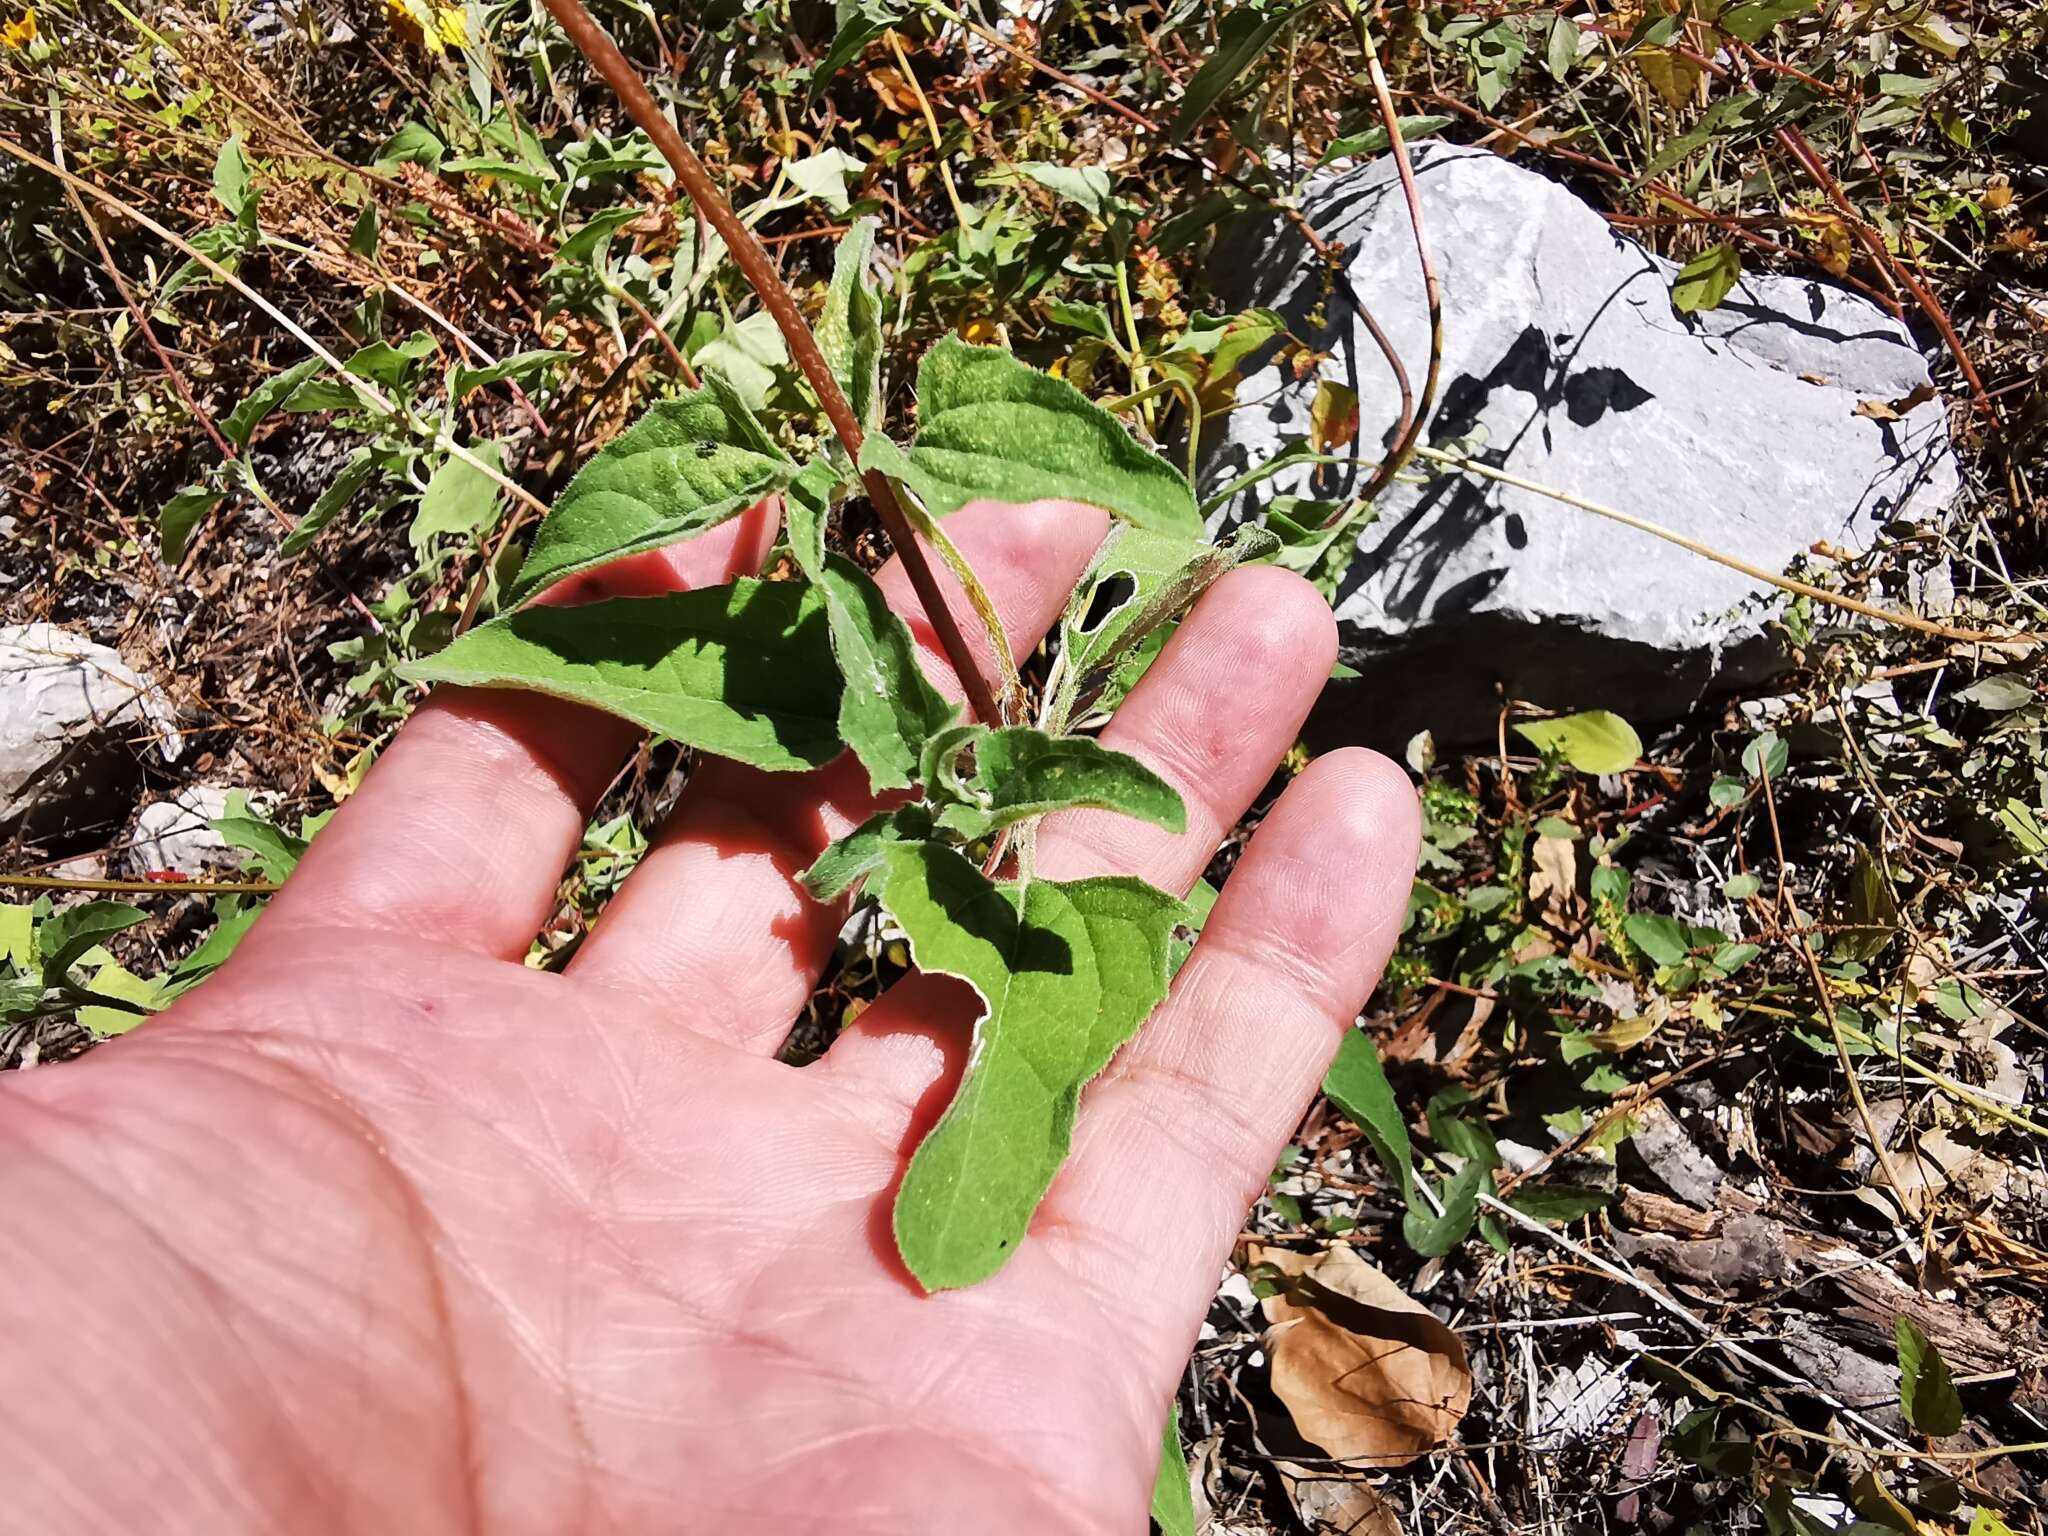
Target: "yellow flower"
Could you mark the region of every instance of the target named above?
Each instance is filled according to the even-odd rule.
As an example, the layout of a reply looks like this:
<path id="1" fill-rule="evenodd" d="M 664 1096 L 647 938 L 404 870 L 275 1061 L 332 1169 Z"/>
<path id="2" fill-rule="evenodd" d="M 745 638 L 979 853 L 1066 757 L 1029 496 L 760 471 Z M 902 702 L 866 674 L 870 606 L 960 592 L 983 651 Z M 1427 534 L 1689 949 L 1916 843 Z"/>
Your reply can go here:
<path id="1" fill-rule="evenodd" d="M 997 329 L 993 321 L 985 317 L 976 317 L 962 323 L 956 328 L 958 333 L 964 340 L 977 345 L 990 343 L 996 340 L 998 335 Z"/>
<path id="2" fill-rule="evenodd" d="M 8 49 L 17 51 L 24 50 L 39 35 L 35 8 L 31 7 L 25 10 L 17 20 L 7 23 L 0 31 L 0 40 Z"/>
<path id="3" fill-rule="evenodd" d="M 466 46 L 469 40 L 466 13 L 462 8 L 444 6 L 437 9 L 435 13 L 436 30 L 441 40 L 451 47 L 460 48 Z"/>

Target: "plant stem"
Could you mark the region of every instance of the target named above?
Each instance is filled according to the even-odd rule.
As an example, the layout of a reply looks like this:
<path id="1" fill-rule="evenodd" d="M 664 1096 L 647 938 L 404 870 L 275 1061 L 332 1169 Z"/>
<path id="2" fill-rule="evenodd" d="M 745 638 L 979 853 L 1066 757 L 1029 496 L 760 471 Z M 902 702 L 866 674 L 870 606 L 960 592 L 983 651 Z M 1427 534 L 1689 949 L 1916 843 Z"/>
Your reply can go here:
<path id="1" fill-rule="evenodd" d="M 157 894 L 270 894 L 279 888 L 275 883 L 257 881 L 155 880 L 95 880 L 35 875 L 0 875 L 0 886 L 59 891 L 91 891 Z"/>
<path id="2" fill-rule="evenodd" d="M 1404 396 L 1404 424 L 1391 448 L 1361 494 L 1364 500 L 1375 500 L 1407 463 L 1430 416 L 1439 382 L 1444 346 L 1443 308 L 1441 286 L 1429 248 L 1423 212 L 1410 157 L 1400 125 L 1399 115 L 1373 39 L 1371 20 L 1356 0 L 1350 0 L 1350 9 L 1367 62 L 1369 78 L 1404 195 L 1424 286 L 1429 325 L 1429 356 L 1421 393 L 1412 410 L 1408 408 L 1405 374 L 1396 366 Z M 1375 327 L 1375 340 L 1391 358 L 1393 352 Z"/>
<path id="3" fill-rule="evenodd" d="M 864 432 L 791 294 L 761 244 L 714 185 L 704 165 L 663 112 L 640 75 L 579 0 L 545 0 L 549 12 L 668 161 L 688 197 L 723 240 L 734 261 L 776 323 L 796 365 L 811 386 L 828 421 L 852 462 L 858 466 Z M 898 552 L 918 598 L 977 716 L 994 725 L 1010 719 L 982 672 L 887 478 L 876 471 L 863 471 L 861 477 L 884 528 Z"/>

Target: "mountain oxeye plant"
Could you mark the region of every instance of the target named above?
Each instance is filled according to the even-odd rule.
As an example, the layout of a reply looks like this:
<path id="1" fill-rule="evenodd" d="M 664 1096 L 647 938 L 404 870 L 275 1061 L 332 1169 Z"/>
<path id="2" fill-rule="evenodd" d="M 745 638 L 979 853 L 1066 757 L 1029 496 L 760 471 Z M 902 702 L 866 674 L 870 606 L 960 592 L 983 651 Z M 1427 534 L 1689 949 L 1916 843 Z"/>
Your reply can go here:
<path id="1" fill-rule="evenodd" d="M 869 275 L 874 223 L 862 220 L 844 236 L 815 333 L 645 87 L 575 0 L 549 5 L 657 143 L 782 328 L 837 441 L 806 463 L 788 456 L 733 389 L 719 378 L 654 406 L 588 463 L 553 504 L 496 615 L 406 671 L 415 680 L 534 690 L 592 705 L 705 752 L 778 773 L 813 769 L 850 750 L 893 805 L 827 849 L 804 877 L 818 899 L 876 901 L 906 936 L 916 967 L 967 981 L 981 1001 L 969 1063 L 952 1103 L 915 1152 L 895 1204 L 894 1231 L 906 1267 L 927 1290 L 973 1285 L 996 1272 L 1015 1249 L 1068 1150 L 1079 1094 L 1162 1000 L 1197 913 L 1176 897 L 1131 877 L 1046 880 L 1034 875 L 1034 824 L 1046 814 L 1080 807 L 1116 811 L 1179 831 L 1185 814 L 1176 790 L 1145 766 L 1085 735 L 1111 716 L 1189 605 L 1225 570 L 1273 549 L 1273 536 L 1248 528 L 1224 546 L 1209 543 L 1188 481 L 1075 388 L 998 350 L 948 338 L 930 349 L 916 372 L 916 437 L 901 446 L 882 433 L 880 304 Z M 978 498 L 1018 504 L 1045 497 L 1097 504 L 1119 520 L 1067 605 L 1049 673 L 1032 709 L 991 603 L 937 519 Z M 568 607 L 533 602 L 566 577 L 698 535 L 774 495 L 782 501 L 791 576 Z M 979 717 L 970 722 L 923 675 L 911 633 L 864 569 L 830 549 L 833 518 L 858 493 L 873 501 Z M 998 678 L 983 678 L 923 557 L 927 544 L 947 563 L 985 629 Z"/>

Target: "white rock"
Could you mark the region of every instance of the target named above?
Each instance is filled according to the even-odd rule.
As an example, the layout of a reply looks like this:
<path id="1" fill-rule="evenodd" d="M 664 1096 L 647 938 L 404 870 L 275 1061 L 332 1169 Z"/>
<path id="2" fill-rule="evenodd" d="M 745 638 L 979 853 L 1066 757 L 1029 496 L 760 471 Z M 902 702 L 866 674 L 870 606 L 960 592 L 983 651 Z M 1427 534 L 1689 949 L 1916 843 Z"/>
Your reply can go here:
<path id="1" fill-rule="evenodd" d="M 1532 480 L 1654 520 L 1773 572 L 1818 540 L 1860 550 L 1889 519 L 1934 517 L 1958 488 L 1941 403 L 1929 400 L 1890 422 L 1854 415 L 1859 400 L 1901 401 L 1929 378 L 1905 328 L 1862 298 L 1811 279 L 1765 275 L 1744 279 L 1716 310 L 1688 319 L 1671 308 L 1672 265 L 1624 238 L 1560 184 L 1484 151 L 1432 145 L 1419 156 L 1418 183 L 1444 295 L 1446 341 L 1439 403 L 1427 442 L 1478 438 L 1472 456 Z M 1392 487 L 1338 591 L 1346 661 L 1367 674 L 1339 697 L 1360 734 L 1397 744 L 1425 725 L 1450 738 L 1493 737 L 1498 706 L 1494 686 L 1553 708 L 1604 707 L 1653 719 L 1681 713 L 1761 626 L 1737 608 L 1766 589 L 1745 576 L 1547 497 L 1421 466 L 1432 483 Z M 1348 249 L 1348 281 L 1325 292 L 1319 266 L 1293 227 L 1281 223 L 1248 261 L 1240 299 L 1281 309 L 1300 337 L 1331 353 L 1320 372 L 1357 390 L 1361 425 L 1354 451 L 1375 460 L 1399 415 L 1399 395 L 1385 362 L 1354 314 L 1351 293 L 1372 308 L 1419 391 L 1429 353 L 1426 311 L 1406 208 L 1389 160 L 1322 178 L 1302 208 L 1324 236 Z M 1316 384 L 1268 367 L 1247 375 L 1202 480 L 1213 491 L 1305 435 Z M 1253 515 L 1279 493 L 1340 500 L 1368 479 L 1367 466 L 1292 470 L 1239 495 L 1219 521 Z"/>
<path id="2" fill-rule="evenodd" d="M 143 807 L 136 818 L 133 840 L 129 850 L 130 861 L 138 870 L 196 873 L 227 851 L 228 843 L 209 824 L 225 815 L 229 791 L 218 787 L 195 784 L 168 798 Z"/>
<path id="3" fill-rule="evenodd" d="M 40 817 L 89 787 L 104 757 L 132 738 L 170 730 L 171 711 L 154 686 L 127 666 L 116 651 L 47 623 L 0 627 L 0 826 L 35 811 Z M 176 756 L 176 736 L 164 734 L 160 750 L 167 759 Z"/>

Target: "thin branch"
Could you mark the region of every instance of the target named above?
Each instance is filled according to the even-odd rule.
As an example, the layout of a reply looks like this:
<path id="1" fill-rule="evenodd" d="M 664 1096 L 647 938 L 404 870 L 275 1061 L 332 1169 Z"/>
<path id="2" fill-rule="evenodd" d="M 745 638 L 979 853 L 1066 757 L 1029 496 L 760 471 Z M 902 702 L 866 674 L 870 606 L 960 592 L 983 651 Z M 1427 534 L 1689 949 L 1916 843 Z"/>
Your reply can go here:
<path id="1" fill-rule="evenodd" d="M 810 385 L 833 431 L 856 467 L 865 434 L 824 357 L 811 330 L 764 248 L 716 187 L 704 165 L 663 112 L 640 75 L 579 0 L 546 0 L 547 9 L 578 49 L 617 94 L 628 113 L 664 155 L 693 204 L 719 234 L 737 266 L 778 326 L 796 365 Z M 977 716 L 991 724 L 1010 718 L 982 672 L 887 477 L 872 471 L 861 474 L 866 490 Z"/>
<path id="2" fill-rule="evenodd" d="M 2035 643 L 2034 635 L 1998 635 L 1989 632 L 1960 629 L 1906 613 L 1884 608 L 1763 569 L 1659 524 L 1462 456 L 1428 447 L 1416 447 L 1416 456 L 1549 498 L 1670 542 L 1692 553 L 1774 587 L 1843 610 L 1952 641 L 1967 643 Z"/>
<path id="3" fill-rule="evenodd" d="M 1441 286 L 1429 248 L 1425 220 L 1409 154 L 1400 125 L 1399 115 L 1373 39 L 1370 19 L 1354 0 L 1348 0 L 1368 65 L 1368 73 L 1404 195 L 1424 285 L 1429 324 L 1429 357 L 1420 398 L 1411 411 L 1407 407 L 1405 372 L 1397 369 L 1403 389 L 1406 423 L 1378 469 L 1359 495 L 1366 501 L 1375 501 L 1409 460 L 1428 421 L 1436 396 L 1444 349 L 1443 311 Z M 1367 320 L 1383 351 L 1391 351 Z"/>
<path id="4" fill-rule="evenodd" d="M 1055 67 L 1023 48 L 936 0 L 927 0 L 927 9 L 963 27 L 982 40 L 1124 119 L 1143 131 L 1156 137 L 1163 132 L 1159 124 L 1098 89 Z"/>
<path id="5" fill-rule="evenodd" d="M 275 883 L 255 881 L 153 880 L 93 880 L 31 875 L 0 875 L 0 888 L 11 887 L 73 892 L 86 891 L 168 894 L 269 894 L 280 888 Z"/>

